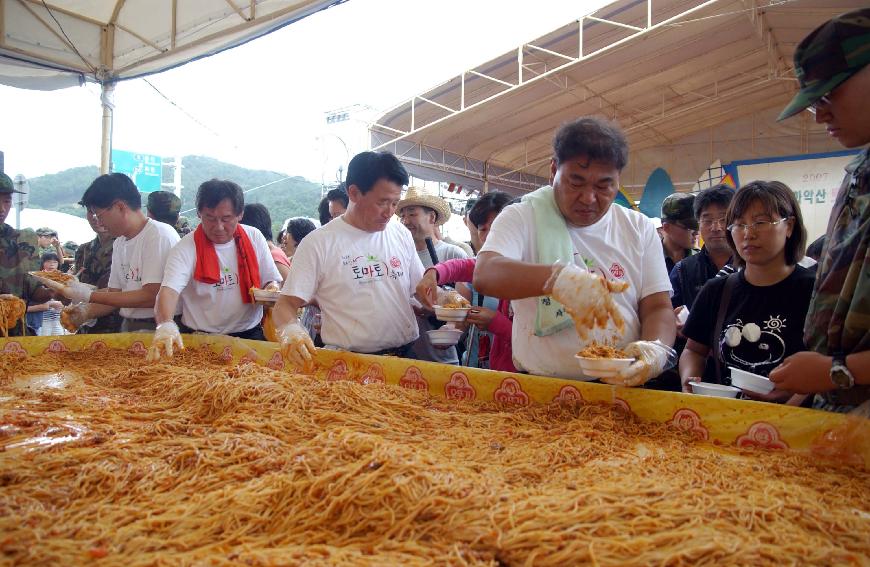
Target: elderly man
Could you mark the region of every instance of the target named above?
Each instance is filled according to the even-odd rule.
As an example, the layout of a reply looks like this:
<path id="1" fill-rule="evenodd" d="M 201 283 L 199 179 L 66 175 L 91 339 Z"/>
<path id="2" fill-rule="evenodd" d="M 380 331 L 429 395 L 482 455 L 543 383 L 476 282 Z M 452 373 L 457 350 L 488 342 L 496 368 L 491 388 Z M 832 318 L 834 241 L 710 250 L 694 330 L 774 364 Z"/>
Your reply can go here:
<path id="1" fill-rule="evenodd" d="M 169 251 L 180 239 L 172 227 L 146 217 L 142 210 L 141 196 L 132 180 L 122 173 L 100 175 L 85 192 L 80 202 L 107 232 L 116 238 L 113 248 L 108 288 L 95 290 L 79 282 L 66 286 L 61 293 L 76 303 L 65 308 L 69 323 L 77 327 L 89 319 L 105 316 L 119 308 L 122 319 L 121 332 L 155 329 L 154 302 L 163 278 L 164 268 Z"/>
<path id="2" fill-rule="evenodd" d="M 244 210 L 244 196 L 240 186 L 230 181 L 212 179 L 199 186 L 196 197 L 196 206 L 201 223 L 193 233 L 187 235 L 170 251 L 155 308 L 157 327 L 148 359 L 155 360 L 164 355 L 171 357 L 175 348 L 183 348 L 180 329 L 173 319 L 180 299 L 183 299 L 182 326 L 184 331 L 223 334 L 246 339 L 265 340 L 261 323 L 264 309 L 252 301 L 251 288 L 278 289 L 277 282 L 281 280 L 265 239 L 258 229 L 240 223 Z"/>
<path id="3" fill-rule="evenodd" d="M 551 168 L 552 184 L 526 196 L 521 203 L 507 207 L 493 222 L 487 241 L 478 256 L 473 284 L 480 293 L 513 301 L 514 314 L 512 347 L 515 365 L 521 370 L 544 375 L 585 379 L 574 356 L 582 346 L 579 334 L 566 313 L 578 304 L 561 304 L 547 296 L 555 289 L 570 289 L 580 267 L 613 283 L 607 288 L 628 288 L 612 298 L 625 325 L 617 343 L 638 360 L 611 382 L 632 386 L 639 385 L 660 374 L 673 360 L 672 346 L 675 336 L 675 319 L 669 297 L 671 289 L 658 236 L 650 220 L 639 213 L 613 205 L 619 186 L 619 174 L 627 163 L 628 149 L 624 135 L 617 125 L 603 119 L 585 117 L 562 126 L 556 133 Z M 577 294 L 556 294 L 566 301 L 577 299 Z M 568 264 L 564 269 L 554 268 L 556 262 Z"/>
<path id="4" fill-rule="evenodd" d="M 424 268 L 429 268 L 438 263 L 453 259 L 464 259 L 469 256 L 460 248 L 438 238 L 437 229 L 449 219 L 451 214 L 449 204 L 442 198 L 417 187 L 409 187 L 404 197 L 398 204 L 397 213 L 402 223 L 411 234 L 419 257 Z M 417 314 L 420 336 L 413 347 L 415 358 L 448 364 L 458 364 L 459 360 L 456 348 L 452 346 L 446 349 L 435 348 L 428 339 L 427 332 L 441 326 L 437 321 L 433 321 L 423 314 Z M 427 238 L 431 240 L 438 260 L 433 262 L 426 242 Z"/>
<path id="5" fill-rule="evenodd" d="M 695 247 L 698 234 L 698 222 L 695 217 L 693 207 L 695 196 L 687 193 L 675 193 L 665 198 L 662 204 L 661 219 L 662 246 L 668 273 L 672 270 L 676 263 L 699 252 Z"/>
<path id="6" fill-rule="evenodd" d="M 807 109 L 814 113 L 816 122 L 826 124 L 828 133 L 847 148 L 865 148 L 846 168 L 846 176 L 837 194 L 828 225 L 822 254 L 819 260 L 814 290 L 804 330 L 804 341 L 809 350 L 792 355 L 768 375 L 779 389 L 799 393 L 816 393 L 815 408 L 845 412 L 870 399 L 870 271 L 867 263 L 870 256 L 870 148 L 870 109 L 867 105 L 867 95 L 870 91 L 870 7 L 836 17 L 820 26 L 804 39 L 795 50 L 794 59 L 800 90 L 780 116 L 780 121 Z"/>
<path id="7" fill-rule="evenodd" d="M 419 331 L 410 300 L 423 273 L 423 268 L 409 232 L 399 224 L 391 221 L 401 197 L 402 187 L 408 183 L 408 174 L 396 157 L 388 153 L 363 152 L 355 156 L 348 166 L 346 182 L 349 199 L 348 210 L 333 221 L 308 235 L 296 250 L 290 275 L 282 290 L 282 296 L 272 314 L 285 355 L 291 363 L 301 367 L 309 367 L 314 357 L 314 345 L 308 333 L 297 321 L 298 308 L 315 301 L 322 310 L 321 335 L 325 345 L 356 352 L 408 356 Z"/>

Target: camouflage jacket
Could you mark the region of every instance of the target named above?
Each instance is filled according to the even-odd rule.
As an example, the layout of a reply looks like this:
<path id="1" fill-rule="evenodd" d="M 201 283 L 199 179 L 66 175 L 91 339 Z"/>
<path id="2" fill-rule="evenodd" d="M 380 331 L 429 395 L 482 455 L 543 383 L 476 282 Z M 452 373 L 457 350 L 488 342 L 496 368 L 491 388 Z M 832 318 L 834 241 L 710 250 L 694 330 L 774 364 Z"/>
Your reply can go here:
<path id="1" fill-rule="evenodd" d="M 80 246 L 75 252 L 75 264 L 78 277 L 81 282 L 91 284 L 101 288 L 107 287 L 111 266 L 114 238 L 108 240 L 106 244 L 102 244 L 98 236 L 95 239 Z"/>
<path id="2" fill-rule="evenodd" d="M 804 330 L 804 339 L 808 349 L 827 355 L 840 353 L 844 355 L 870 350 L 870 149 L 866 149 L 846 167 L 847 174 L 836 198 L 826 233 L 826 241 L 818 267 L 816 280 Z M 870 388 L 854 388 L 865 391 L 863 397 L 870 397 Z"/>
<path id="3" fill-rule="evenodd" d="M 10 225 L 3 223 L 0 227 L 0 293 L 10 293 L 27 301 L 39 285 L 35 280 L 27 275 L 28 271 L 40 270 L 40 263 L 38 252 L 37 236 L 33 230 L 25 229 L 20 231 L 13 229 Z"/>

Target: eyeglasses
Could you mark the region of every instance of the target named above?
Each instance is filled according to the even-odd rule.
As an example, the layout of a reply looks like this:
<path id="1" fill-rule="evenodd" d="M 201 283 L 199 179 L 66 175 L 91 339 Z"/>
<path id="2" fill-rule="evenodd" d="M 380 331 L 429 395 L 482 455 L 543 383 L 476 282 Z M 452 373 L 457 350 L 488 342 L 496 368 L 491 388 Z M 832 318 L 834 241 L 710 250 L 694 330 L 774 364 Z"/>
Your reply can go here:
<path id="1" fill-rule="evenodd" d="M 829 106 L 831 103 L 830 97 L 829 99 L 830 92 L 824 95 L 806 109 L 814 115 L 818 112 L 817 111 L 820 106 Z"/>
<path id="2" fill-rule="evenodd" d="M 110 211 L 114 207 L 115 203 L 114 202 L 107 207 L 108 208 L 103 209 L 98 212 L 96 208 L 91 207 L 88 211 L 95 219 L 99 224 L 104 225 L 103 220 L 104 219 L 100 218 Z"/>
<path id="3" fill-rule="evenodd" d="M 701 228 L 707 229 L 711 228 L 715 226 L 720 227 L 724 229 L 727 227 L 725 217 L 714 219 L 704 219 L 700 220 L 699 224 Z"/>
<path id="4" fill-rule="evenodd" d="M 782 223 L 792 218 L 791 215 L 775 221 L 759 221 L 749 224 L 744 224 L 734 223 L 727 227 L 729 231 L 733 233 L 740 232 L 746 233 L 748 230 L 756 234 L 761 234 L 769 232 L 773 229 L 774 226 Z"/>

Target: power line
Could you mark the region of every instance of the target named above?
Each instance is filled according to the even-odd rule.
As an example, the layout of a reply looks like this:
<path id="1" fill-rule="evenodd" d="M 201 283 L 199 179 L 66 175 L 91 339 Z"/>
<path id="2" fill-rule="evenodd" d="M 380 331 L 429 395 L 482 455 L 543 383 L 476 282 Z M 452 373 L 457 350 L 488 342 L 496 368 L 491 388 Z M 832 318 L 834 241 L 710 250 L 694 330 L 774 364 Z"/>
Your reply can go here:
<path id="1" fill-rule="evenodd" d="M 51 17 L 54 20 L 63 36 L 65 37 L 69 45 L 75 53 L 91 71 L 96 76 L 96 68 L 81 54 L 65 31 L 53 12 L 44 0 L 41 1 L 44 8 Z"/>

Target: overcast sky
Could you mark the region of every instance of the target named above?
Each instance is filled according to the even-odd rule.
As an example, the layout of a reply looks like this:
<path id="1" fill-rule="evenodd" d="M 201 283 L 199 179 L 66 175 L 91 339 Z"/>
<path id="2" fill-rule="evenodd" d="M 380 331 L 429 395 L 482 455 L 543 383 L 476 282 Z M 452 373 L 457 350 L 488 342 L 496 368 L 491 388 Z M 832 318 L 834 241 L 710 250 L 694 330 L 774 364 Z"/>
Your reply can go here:
<path id="1" fill-rule="evenodd" d="M 523 0 L 352 0 L 242 46 L 147 79 L 185 112 L 180 111 L 141 79 L 119 83 L 115 97 L 114 148 L 166 156 L 196 154 L 214 157 L 246 167 L 268 169 L 321 181 L 323 166 L 321 138 L 325 125 L 324 112 L 358 103 L 384 110 L 461 72 L 576 19 L 605 1 L 549 0 L 533 3 Z M 51 92 L 26 91 L 0 85 L 0 150 L 5 151 L 6 173 L 33 177 L 77 166 L 99 164 L 100 126 L 99 86 L 91 85 Z"/>

